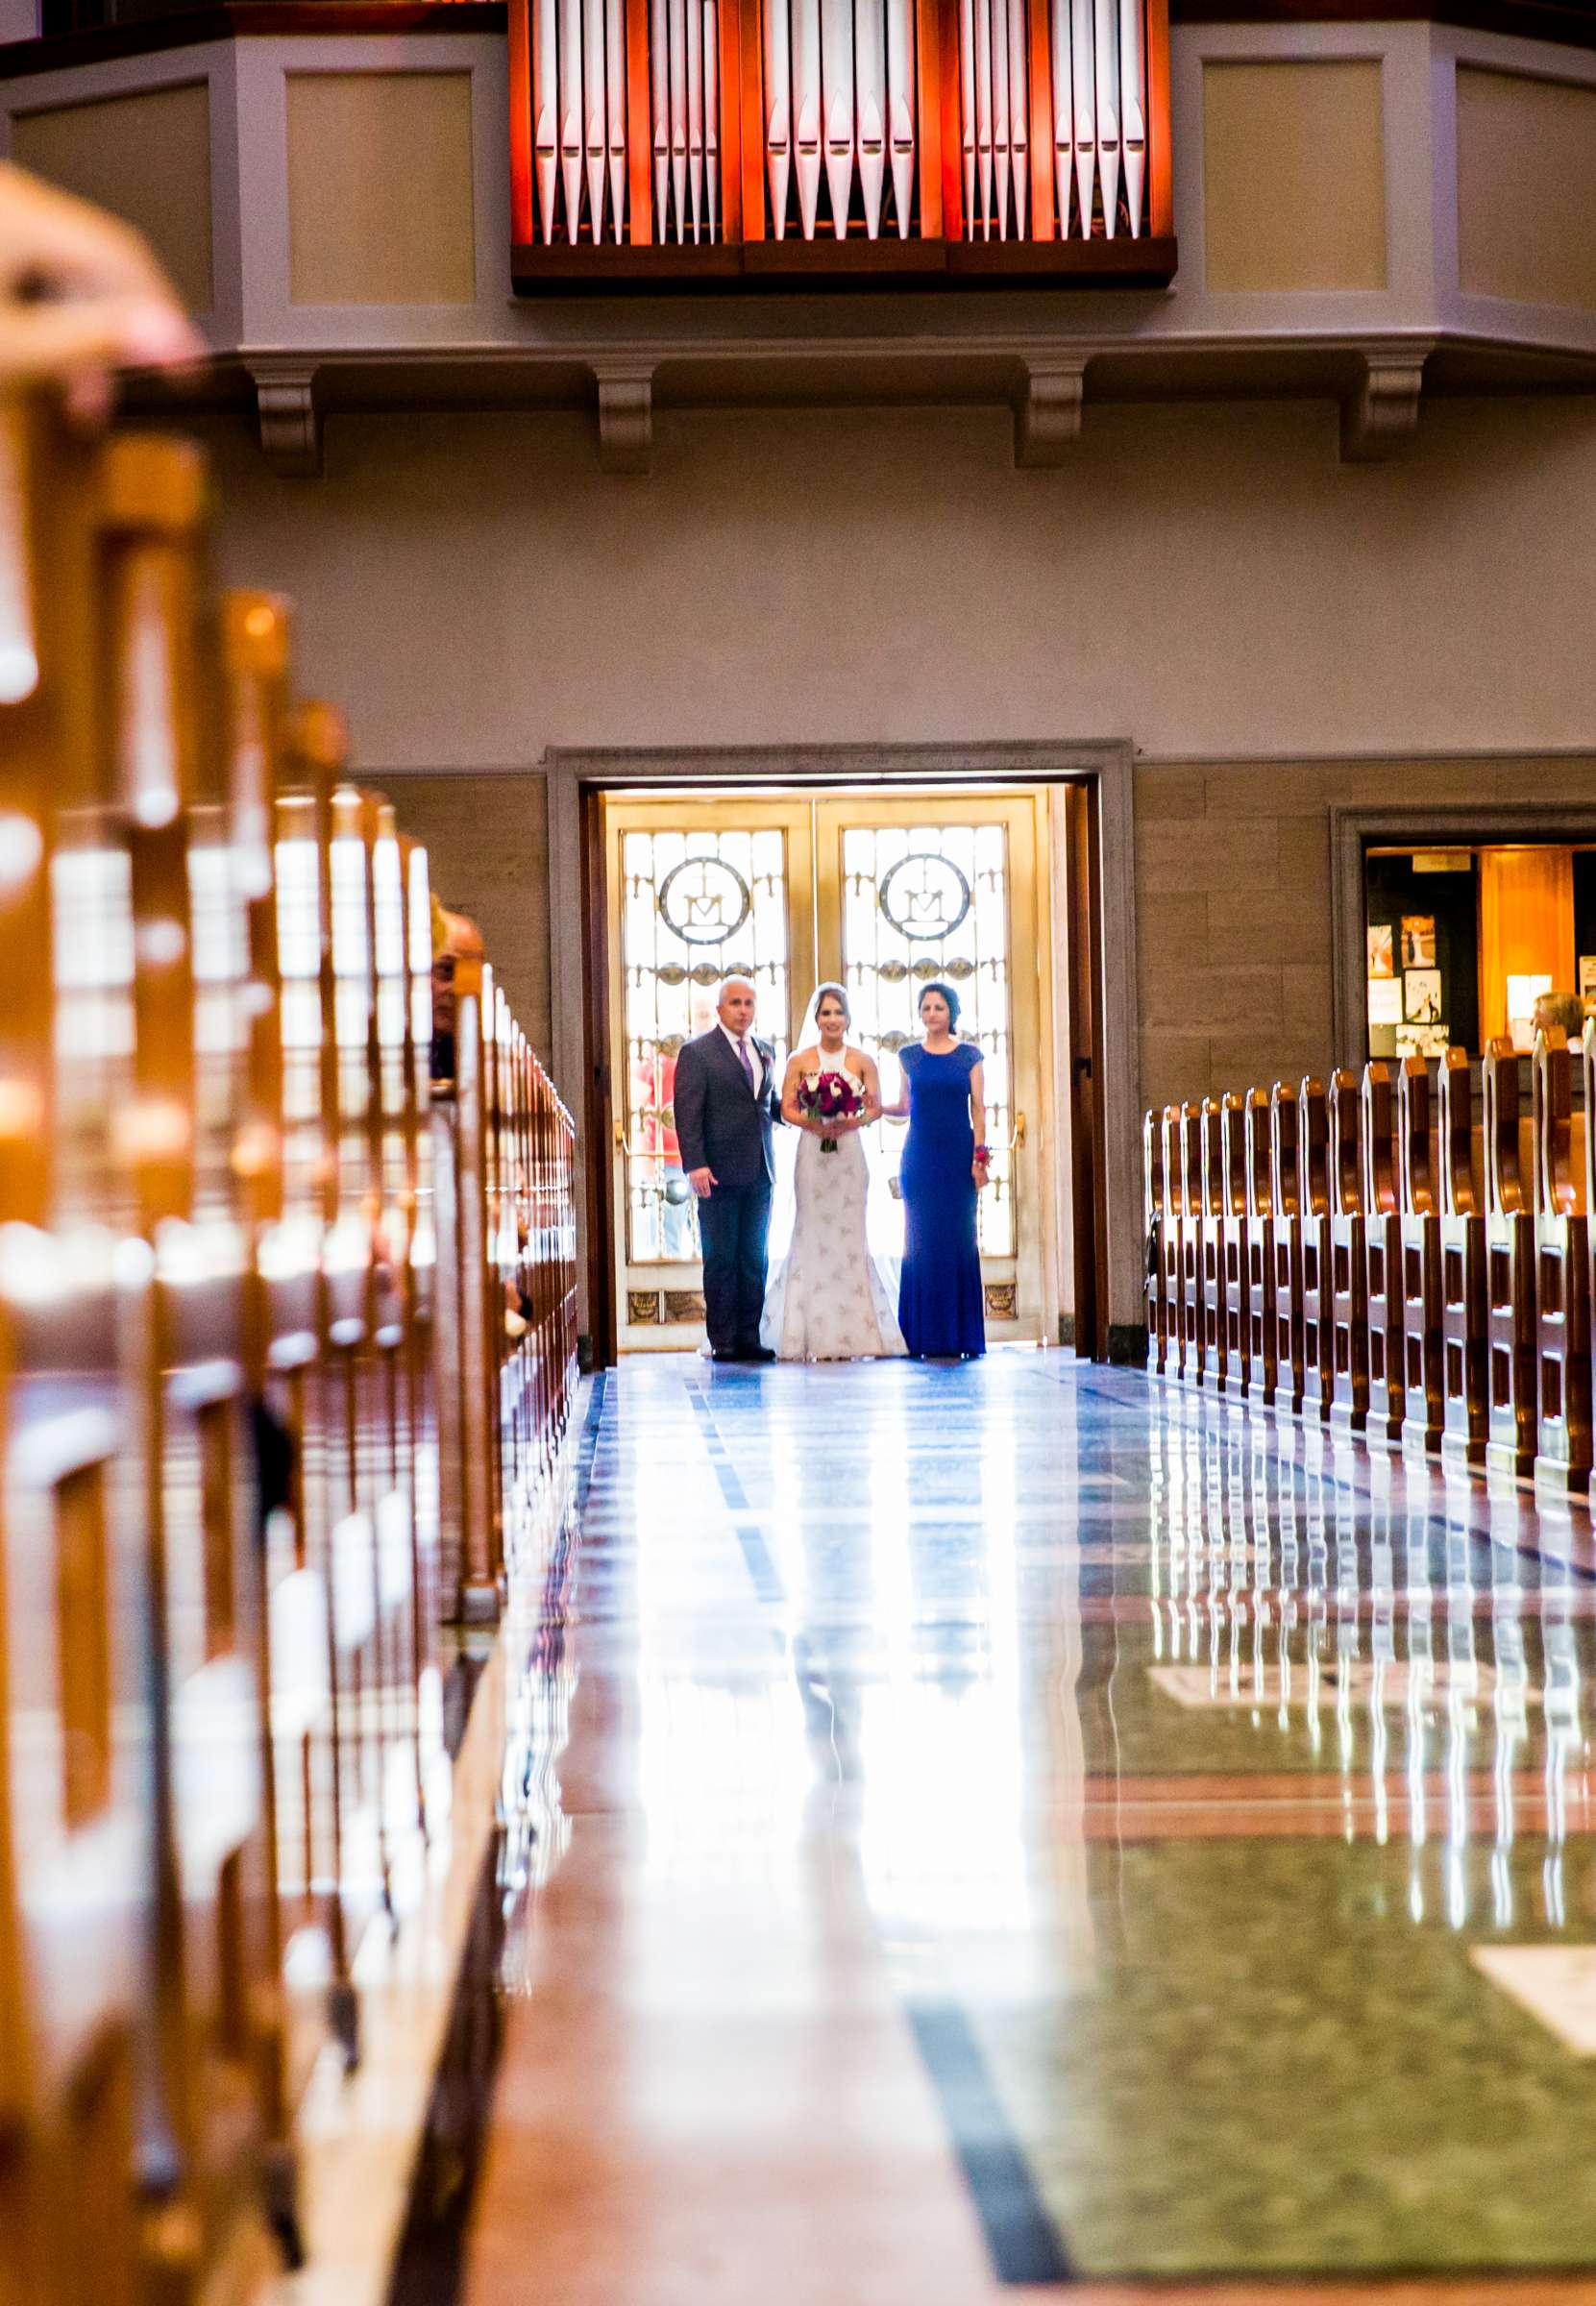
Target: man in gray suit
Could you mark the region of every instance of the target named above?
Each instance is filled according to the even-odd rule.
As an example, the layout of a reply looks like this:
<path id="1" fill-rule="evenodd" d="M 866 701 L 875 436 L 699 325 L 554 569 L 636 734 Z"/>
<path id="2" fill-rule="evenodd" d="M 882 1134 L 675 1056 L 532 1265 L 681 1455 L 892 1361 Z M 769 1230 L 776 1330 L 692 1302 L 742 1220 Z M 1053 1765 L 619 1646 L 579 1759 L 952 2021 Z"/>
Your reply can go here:
<path id="1" fill-rule="evenodd" d="M 773 1046 L 752 1034 L 756 991 L 748 979 L 732 975 L 721 984 L 715 1027 L 686 1043 L 677 1057 L 673 1094 L 675 1123 L 683 1167 L 699 1200 L 706 1321 L 712 1356 L 716 1362 L 770 1362 L 776 1357 L 759 1342 L 773 1182 L 773 1124 L 779 1116 L 779 1089 Z"/>

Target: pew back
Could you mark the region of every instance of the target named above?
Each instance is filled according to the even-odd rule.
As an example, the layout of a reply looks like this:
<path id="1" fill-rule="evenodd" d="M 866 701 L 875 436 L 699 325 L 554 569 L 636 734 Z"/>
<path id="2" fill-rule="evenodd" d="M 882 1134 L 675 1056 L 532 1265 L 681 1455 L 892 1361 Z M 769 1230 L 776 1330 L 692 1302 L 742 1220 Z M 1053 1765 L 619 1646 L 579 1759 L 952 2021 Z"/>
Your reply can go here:
<path id="1" fill-rule="evenodd" d="M 289 1973 L 328 1972 L 331 2028 L 356 2055 L 356 1950 L 364 1926 L 413 1902 L 443 1794 L 435 1305 L 474 1290 L 479 1339 L 457 1404 L 491 1547 L 508 1527 L 528 1562 L 574 1395 L 576 1350 L 574 1128 L 482 965 L 477 969 L 477 1110 L 455 1189 L 456 1243 L 443 1273 L 430 1162 L 431 923 L 425 853 L 403 840 L 392 808 L 352 782 L 337 716 L 292 702 L 289 613 L 272 595 L 209 590 L 204 466 L 184 443 L 130 433 L 97 445 L 65 430 L 50 407 L 0 404 L 0 913 L 12 961 L 0 1025 L 0 2301 L 14 2306 L 182 2306 L 235 2294 L 266 2226 L 295 2246 L 294 2110 L 323 2034 L 286 2017 Z M 457 1240 L 473 1231 L 481 1263 L 462 1288 Z M 302 1933 L 324 1939 L 318 1964 L 298 1959 Z"/>

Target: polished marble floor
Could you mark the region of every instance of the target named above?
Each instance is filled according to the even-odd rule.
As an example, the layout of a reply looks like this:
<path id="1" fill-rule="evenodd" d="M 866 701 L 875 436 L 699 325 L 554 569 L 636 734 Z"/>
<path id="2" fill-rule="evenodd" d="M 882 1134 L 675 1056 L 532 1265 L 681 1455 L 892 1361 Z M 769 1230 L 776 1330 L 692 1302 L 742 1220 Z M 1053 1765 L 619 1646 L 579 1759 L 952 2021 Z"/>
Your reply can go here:
<path id="1" fill-rule="evenodd" d="M 1442 2281 L 1455 2295 L 1573 2295 L 1596 2262 L 1596 1852 L 1586 1716 L 1596 1657 L 1596 1563 L 1584 1512 L 1558 1518 L 1363 1451 L 1314 1454 L 1292 1431 L 1063 1356 L 1013 1352 L 971 1366 L 724 1369 L 672 1357 L 631 1360 L 590 1391 L 574 1523 L 527 1628 L 526 1772 L 512 1787 L 507 2036 L 466 2264 L 470 2306 L 931 2306 L 1183 2280 L 1225 2294 Z"/>

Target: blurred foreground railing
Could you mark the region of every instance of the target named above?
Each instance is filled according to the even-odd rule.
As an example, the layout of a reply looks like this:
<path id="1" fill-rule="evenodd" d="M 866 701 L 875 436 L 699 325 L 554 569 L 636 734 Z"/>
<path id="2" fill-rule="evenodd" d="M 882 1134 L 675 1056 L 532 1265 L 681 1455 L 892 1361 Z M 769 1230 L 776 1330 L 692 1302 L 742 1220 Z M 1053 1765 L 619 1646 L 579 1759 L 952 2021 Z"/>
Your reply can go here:
<path id="1" fill-rule="evenodd" d="M 407 1911 L 449 1810 L 442 1696 L 449 1620 L 490 1613 L 531 1537 L 569 1413 L 575 1364 L 573 1124 L 483 969 L 458 1000 L 459 1078 L 432 1092 L 434 919 L 425 852 L 403 837 L 388 802 L 353 782 L 338 716 L 292 697 L 288 610 L 277 598 L 207 586 L 204 464 L 188 445 L 156 436 L 84 442 L 42 405 L 0 408 L 0 2292 L 6 2306 L 107 2306 L 218 2295 L 257 2229 L 297 2248 L 294 2107 L 329 2040 L 353 2063 L 361 2044 L 356 1954 L 367 1926 Z M 284 1977 L 322 1976 L 308 2025 Z M 440 1489 L 438 1414 L 455 1451 Z"/>

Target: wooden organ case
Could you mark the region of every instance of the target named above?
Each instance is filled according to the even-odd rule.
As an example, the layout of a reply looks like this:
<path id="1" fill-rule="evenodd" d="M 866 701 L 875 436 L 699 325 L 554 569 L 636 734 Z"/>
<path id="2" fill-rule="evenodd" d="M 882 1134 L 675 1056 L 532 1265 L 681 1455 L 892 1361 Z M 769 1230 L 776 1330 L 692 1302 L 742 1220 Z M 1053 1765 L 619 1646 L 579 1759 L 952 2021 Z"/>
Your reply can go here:
<path id="1" fill-rule="evenodd" d="M 1174 276 L 1166 0 L 509 0 L 513 277 L 517 290 L 849 283 L 1161 285 Z"/>

